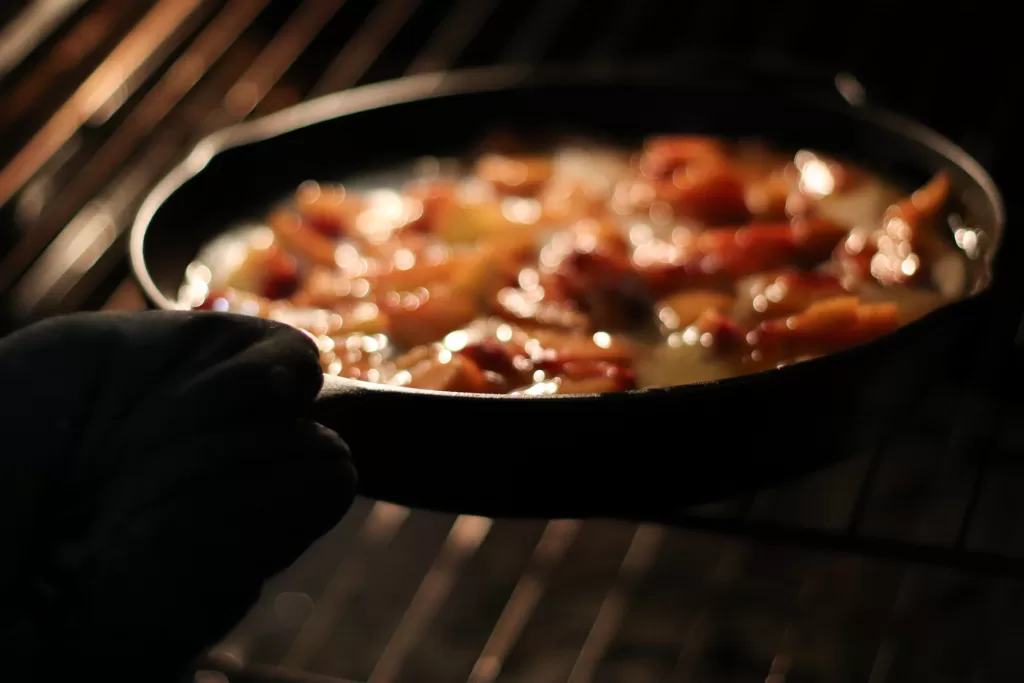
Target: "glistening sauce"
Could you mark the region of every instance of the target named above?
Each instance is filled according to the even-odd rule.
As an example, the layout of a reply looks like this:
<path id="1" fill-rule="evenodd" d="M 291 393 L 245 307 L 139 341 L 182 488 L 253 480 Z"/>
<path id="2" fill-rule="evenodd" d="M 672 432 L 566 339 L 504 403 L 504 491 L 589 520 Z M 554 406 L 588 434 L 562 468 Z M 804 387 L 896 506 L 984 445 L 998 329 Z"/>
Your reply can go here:
<path id="1" fill-rule="evenodd" d="M 867 171 L 809 151 L 779 152 L 759 144 L 690 136 L 651 137 L 638 150 L 567 144 L 547 154 L 487 152 L 465 163 L 426 160 L 406 183 L 384 180 L 362 189 L 306 182 L 262 223 L 230 231 L 207 246 L 188 270 L 180 297 L 193 308 L 242 312 L 281 320 L 307 330 L 319 340 L 324 372 L 376 382 L 440 390 L 528 395 L 599 392 L 688 383 L 744 374 L 832 352 L 874 339 L 963 294 L 964 254 L 942 238 L 949 184 L 941 173 L 911 195 Z"/>

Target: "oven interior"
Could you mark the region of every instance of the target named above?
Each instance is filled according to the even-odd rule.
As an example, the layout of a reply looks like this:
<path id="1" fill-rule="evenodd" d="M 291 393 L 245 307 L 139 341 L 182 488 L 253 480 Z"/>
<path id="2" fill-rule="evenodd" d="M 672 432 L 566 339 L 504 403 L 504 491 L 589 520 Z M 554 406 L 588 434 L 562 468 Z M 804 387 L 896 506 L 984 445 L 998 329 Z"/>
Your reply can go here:
<path id="1" fill-rule="evenodd" d="M 526 521 L 447 515 L 360 499 L 341 523 L 269 585 L 259 603 L 189 674 L 197 683 L 296 682 L 442 683 L 736 681 L 848 683 L 1010 681 L 1024 678 L 1019 642 L 1024 632 L 1024 475 L 1020 356 L 1011 342 L 1020 323 L 1020 286 L 1008 286 L 997 315 L 962 347 L 957 368 L 930 378 L 900 408 L 863 425 L 862 455 L 787 486 L 691 510 L 670 526 L 570 520 Z M 830 88 L 912 115 L 960 143 L 989 169 L 1006 196 L 1010 218 L 1004 248 L 1008 261 L 1024 256 L 1016 228 L 1021 210 L 1011 167 L 1021 139 L 1019 98 L 1014 97 L 1011 6 L 985 0 L 943 8 L 915 1 L 832 6 L 798 0 L 764 2 L 625 0 L 596 4 L 573 0 L 149 0 L 35 0 L 3 3 L 0 12 L 0 306 L 4 331 L 50 315 L 85 309 L 138 310 L 145 305 L 127 270 L 125 233 L 145 192 L 205 134 L 323 93 L 404 75 L 498 64 L 657 62 L 667 69 L 694 69 L 723 58 L 786 74 L 797 87 Z"/>

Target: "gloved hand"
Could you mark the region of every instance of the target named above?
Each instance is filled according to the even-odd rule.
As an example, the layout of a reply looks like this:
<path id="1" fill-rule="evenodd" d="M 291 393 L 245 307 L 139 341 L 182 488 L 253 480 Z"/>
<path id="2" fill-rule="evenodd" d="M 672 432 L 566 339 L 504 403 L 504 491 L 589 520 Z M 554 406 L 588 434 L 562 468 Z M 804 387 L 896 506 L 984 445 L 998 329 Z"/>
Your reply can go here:
<path id="1" fill-rule="evenodd" d="M 0 340 L 0 664 L 3 680 L 173 680 L 194 657 L 233 626 L 257 597 L 264 580 L 289 565 L 305 548 L 340 520 L 354 498 L 355 478 L 346 447 L 336 434 L 305 418 L 323 380 L 312 340 L 291 328 L 256 318 L 208 313 L 149 312 L 137 314 L 83 314 L 47 320 Z"/>

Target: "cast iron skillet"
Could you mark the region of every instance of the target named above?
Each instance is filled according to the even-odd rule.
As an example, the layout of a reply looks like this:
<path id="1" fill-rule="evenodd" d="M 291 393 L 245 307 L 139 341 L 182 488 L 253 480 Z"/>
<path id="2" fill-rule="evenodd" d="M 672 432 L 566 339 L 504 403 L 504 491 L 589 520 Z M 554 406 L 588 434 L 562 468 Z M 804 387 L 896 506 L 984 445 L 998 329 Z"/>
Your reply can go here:
<path id="1" fill-rule="evenodd" d="M 339 432 L 351 445 L 365 495 L 419 507 L 478 514 L 555 517 L 610 516 L 637 519 L 668 519 L 680 507 L 755 488 L 820 467 L 863 450 L 878 419 L 898 419 L 902 403 L 925 379 L 956 360 L 958 347 L 986 321 L 1000 276 L 995 256 L 1005 222 L 1001 199 L 989 176 L 967 153 L 939 135 L 911 121 L 818 92 L 802 95 L 787 82 L 737 71 L 691 76 L 654 69 L 625 67 L 613 71 L 555 70 L 539 75 L 520 69 L 504 68 L 413 77 L 327 96 L 208 137 L 152 191 L 138 214 L 131 236 L 131 264 L 147 297 L 157 307 L 171 309 L 186 266 L 203 243 L 237 219 L 261 215 L 269 202 L 286 196 L 304 179 L 339 179 L 375 167 L 428 154 L 458 154 L 498 126 L 530 131 L 559 123 L 587 133 L 635 141 L 657 132 L 704 132 L 729 136 L 757 135 L 786 147 L 810 147 L 851 159 L 913 187 L 945 168 L 955 188 L 953 209 L 978 236 L 980 255 L 970 263 L 967 297 L 870 344 L 783 369 L 703 384 L 616 394 L 524 399 L 393 388 L 329 377 L 317 405 L 317 418 Z"/>

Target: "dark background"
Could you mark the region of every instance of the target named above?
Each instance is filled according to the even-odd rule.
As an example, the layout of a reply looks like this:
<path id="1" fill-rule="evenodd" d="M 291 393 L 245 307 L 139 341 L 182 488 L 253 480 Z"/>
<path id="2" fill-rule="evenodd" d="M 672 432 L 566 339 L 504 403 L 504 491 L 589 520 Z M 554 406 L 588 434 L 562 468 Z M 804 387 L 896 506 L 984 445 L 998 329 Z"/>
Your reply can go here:
<path id="1" fill-rule="evenodd" d="M 232 680 L 558 682 L 666 681 L 961 682 L 1022 680 L 1024 521 L 1021 409 L 1011 361 L 981 332 L 968 365 L 971 383 L 938 374 L 919 392 L 896 425 L 865 425 L 864 455 L 802 482 L 694 511 L 674 529 L 609 522 L 493 521 L 403 510 L 361 499 L 345 521 L 266 591 L 266 597 L 206 662 Z M 6 330 L 47 315 L 87 308 L 137 309 L 143 305 L 124 260 L 124 229 L 148 187 L 206 133 L 322 93 L 410 73 L 490 64 L 657 59 L 667 68 L 718 54 L 802 74 L 807 87 L 830 87 L 835 73 L 850 72 L 865 86 L 869 101 L 918 117 L 964 145 L 994 174 L 1009 202 L 1011 243 L 1020 213 L 1016 163 L 1022 110 L 1014 73 L 1020 41 L 1012 3 L 937 3 L 689 0 L 426 0 L 42 1 L 0 4 L 0 204 L 0 320 Z M 765 457 L 785 457 L 775 444 L 766 444 Z"/>

